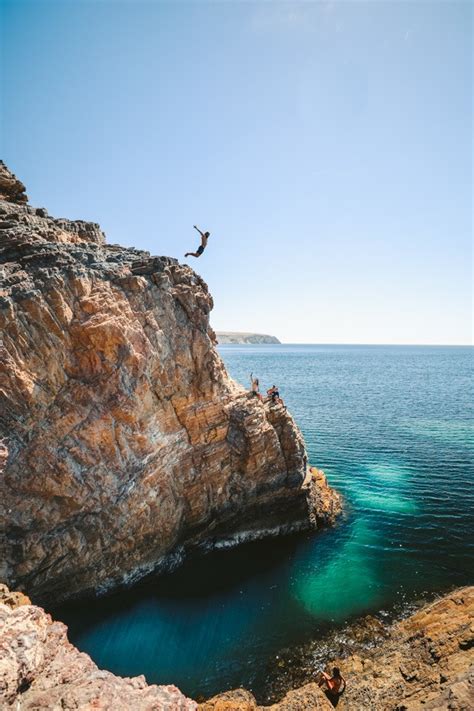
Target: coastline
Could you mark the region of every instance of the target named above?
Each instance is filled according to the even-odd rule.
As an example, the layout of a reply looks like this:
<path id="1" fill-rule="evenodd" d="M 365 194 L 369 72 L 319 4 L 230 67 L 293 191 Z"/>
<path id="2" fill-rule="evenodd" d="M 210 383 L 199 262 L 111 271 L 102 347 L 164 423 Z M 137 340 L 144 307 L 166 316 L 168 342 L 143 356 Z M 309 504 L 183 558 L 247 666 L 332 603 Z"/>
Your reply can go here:
<path id="1" fill-rule="evenodd" d="M 5 708 L 26 709 L 47 709 L 58 703 L 63 709 L 85 708 L 96 699 L 106 708 L 121 707 L 142 711 L 174 708 L 191 711 L 236 711 L 309 709 L 330 710 L 332 706 L 314 682 L 315 671 L 336 664 L 342 668 L 347 687 L 340 699 L 340 711 L 365 711 L 369 708 L 385 711 L 400 709 L 415 711 L 422 707 L 431 711 L 447 708 L 468 711 L 473 697 L 472 679 L 468 672 L 474 661 L 474 629 L 471 624 L 474 611 L 474 586 L 461 588 L 422 606 L 402 619 L 391 623 L 370 618 L 354 623 L 345 629 L 350 647 L 341 643 L 341 637 L 325 641 L 323 662 L 313 655 L 311 675 L 288 680 L 259 706 L 251 692 L 241 689 L 225 692 L 200 703 L 184 695 L 173 685 L 148 685 L 144 677 L 123 678 L 97 668 L 88 655 L 80 652 L 68 641 L 66 625 L 53 621 L 45 611 L 31 604 L 24 594 L 11 592 L 4 585 L 0 589 L 0 616 L 4 630 L 1 645 L 4 664 L 0 664 L 0 680 Z"/>

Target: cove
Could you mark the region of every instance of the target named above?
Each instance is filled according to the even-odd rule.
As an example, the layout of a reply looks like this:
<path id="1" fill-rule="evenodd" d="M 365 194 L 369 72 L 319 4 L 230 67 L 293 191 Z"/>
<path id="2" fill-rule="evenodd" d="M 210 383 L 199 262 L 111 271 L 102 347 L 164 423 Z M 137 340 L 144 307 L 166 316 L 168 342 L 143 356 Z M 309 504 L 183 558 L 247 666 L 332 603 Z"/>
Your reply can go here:
<path id="1" fill-rule="evenodd" d="M 247 387 L 250 370 L 266 388 L 275 383 L 304 434 L 310 462 L 325 470 L 330 483 L 345 496 L 345 514 L 337 526 L 319 533 L 262 541 L 188 560 L 172 574 L 146 581 L 132 590 L 120 592 L 106 598 L 62 606 L 53 613 L 69 625 L 71 641 L 103 667 L 121 675 L 145 674 L 148 683 L 174 683 L 189 697 L 208 696 L 228 688 L 246 686 L 265 702 L 268 672 L 280 650 L 316 638 L 362 614 L 384 610 L 390 613 L 425 595 L 472 582 L 472 515 L 473 507 L 472 348 L 362 346 L 223 346 L 220 350 L 230 374 Z"/>

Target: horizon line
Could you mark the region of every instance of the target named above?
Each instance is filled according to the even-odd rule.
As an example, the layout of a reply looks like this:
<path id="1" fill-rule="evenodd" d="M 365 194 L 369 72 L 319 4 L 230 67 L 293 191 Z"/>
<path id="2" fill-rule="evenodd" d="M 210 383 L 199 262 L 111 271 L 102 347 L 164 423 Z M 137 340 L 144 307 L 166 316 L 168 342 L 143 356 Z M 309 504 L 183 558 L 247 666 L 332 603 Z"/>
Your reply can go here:
<path id="1" fill-rule="evenodd" d="M 218 343 L 219 346 L 231 346 L 264 345 L 268 346 L 287 345 L 299 345 L 334 346 L 338 345 L 357 346 L 397 346 L 404 347 L 408 346 L 413 347 L 463 347 L 474 348 L 474 343 L 457 343 L 453 344 L 449 343 L 394 343 L 386 342 L 382 343 L 378 342 L 373 342 L 369 343 L 365 342 L 303 342 L 293 341 L 289 342 L 281 341 L 277 343 Z"/>

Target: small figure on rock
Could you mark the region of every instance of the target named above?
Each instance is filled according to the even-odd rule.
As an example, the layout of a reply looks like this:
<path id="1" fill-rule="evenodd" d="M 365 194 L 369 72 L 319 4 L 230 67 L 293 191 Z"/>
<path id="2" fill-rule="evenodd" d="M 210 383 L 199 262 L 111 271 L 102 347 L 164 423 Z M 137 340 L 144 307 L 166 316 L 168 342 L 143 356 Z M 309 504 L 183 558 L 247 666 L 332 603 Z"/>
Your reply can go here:
<path id="1" fill-rule="evenodd" d="M 251 388 L 251 392 L 253 396 L 257 396 L 261 401 L 263 399 L 262 396 L 259 391 L 259 379 L 257 378 L 253 378 L 253 373 L 250 374 Z"/>
<path id="2" fill-rule="evenodd" d="M 271 399 L 272 403 L 279 403 L 283 405 L 284 405 L 283 401 L 280 396 L 278 386 L 274 385 L 269 389 L 267 391 L 267 396 Z"/>
<path id="3" fill-rule="evenodd" d="M 196 225 L 192 226 L 200 233 L 201 237 L 201 244 L 198 248 L 196 252 L 189 252 L 185 253 L 184 257 L 192 256 L 197 258 L 201 256 L 205 249 L 207 245 L 210 234 L 208 231 L 202 232 Z"/>
<path id="4" fill-rule="evenodd" d="M 340 697 L 345 690 L 346 686 L 346 682 L 337 666 L 332 669 L 332 676 L 323 671 L 319 672 L 317 676 L 316 681 L 318 684 L 324 691 L 327 697 L 333 706 L 337 706 Z"/>

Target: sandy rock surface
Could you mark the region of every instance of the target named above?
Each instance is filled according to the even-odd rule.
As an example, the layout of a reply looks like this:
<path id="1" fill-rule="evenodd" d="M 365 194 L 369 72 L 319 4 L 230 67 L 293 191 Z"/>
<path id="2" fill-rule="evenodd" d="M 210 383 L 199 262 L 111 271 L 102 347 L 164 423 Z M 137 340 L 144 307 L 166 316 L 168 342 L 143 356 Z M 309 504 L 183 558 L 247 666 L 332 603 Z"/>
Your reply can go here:
<path id="1" fill-rule="evenodd" d="M 340 499 L 321 478 L 303 486 L 308 464 L 303 439 L 293 419 L 283 406 L 254 399 L 229 378 L 215 347 L 215 336 L 208 323 L 213 301 L 203 280 L 190 268 L 172 259 L 106 243 L 98 224 L 51 218 L 44 209 L 13 202 L 14 187 L 0 199 L 0 327 L 3 339 L 0 349 L 0 464 L 4 483 L 0 505 L 1 546 L 0 581 L 28 592 L 35 601 L 57 601 L 75 595 L 106 590 L 120 584 L 128 584 L 151 571 L 176 564 L 194 546 L 230 545 L 251 538 L 332 523 L 340 508 Z"/>

